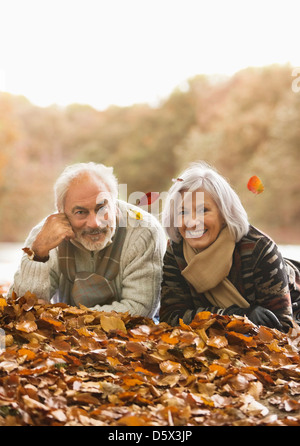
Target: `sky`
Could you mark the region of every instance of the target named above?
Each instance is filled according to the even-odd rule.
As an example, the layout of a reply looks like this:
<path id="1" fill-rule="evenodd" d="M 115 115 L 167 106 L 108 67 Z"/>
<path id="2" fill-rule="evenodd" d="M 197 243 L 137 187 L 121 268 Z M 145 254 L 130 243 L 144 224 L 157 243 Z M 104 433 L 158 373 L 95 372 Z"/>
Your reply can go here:
<path id="1" fill-rule="evenodd" d="M 27 97 L 33 103 L 42 107 L 54 104 L 63 106 L 73 103 L 88 104 L 100 110 L 112 105 L 126 106 L 143 102 L 154 105 L 169 95 L 176 87 L 185 88 L 187 80 L 199 74 L 230 75 L 246 67 L 289 63 L 293 67 L 300 67 L 299 26 L 300 0 L 90 0 L 0 0 L 0 90 Z"/>

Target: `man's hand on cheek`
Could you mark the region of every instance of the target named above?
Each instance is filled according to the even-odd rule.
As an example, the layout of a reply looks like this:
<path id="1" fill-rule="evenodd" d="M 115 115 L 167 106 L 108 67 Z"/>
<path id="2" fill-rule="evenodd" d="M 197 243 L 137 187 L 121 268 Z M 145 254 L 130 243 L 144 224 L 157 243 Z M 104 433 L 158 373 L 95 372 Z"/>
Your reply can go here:
<path id="1" fill-rule="evenodd" d="M 32 250 L 40 257 L 45 257 L 49 255 L 49 251 L 55 248 L 65 239 L 71 239 L 75 238 L 75 234 L 69 221 L 68 217 L 63 213 L 56 213 L 47 217 L 47 218 L 41 230 L 38 234 L 32 246 Z"/>

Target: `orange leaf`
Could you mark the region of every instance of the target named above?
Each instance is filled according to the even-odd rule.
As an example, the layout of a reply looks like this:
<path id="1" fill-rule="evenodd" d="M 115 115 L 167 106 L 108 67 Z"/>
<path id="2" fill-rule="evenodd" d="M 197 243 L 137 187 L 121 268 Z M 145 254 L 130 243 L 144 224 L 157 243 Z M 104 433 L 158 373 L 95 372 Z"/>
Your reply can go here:
<path id="1" fill-rule="evenodd" d="M 123 380 L 124 384 L 130 387 L 143 384 L 145 383 L 143 381 L 136 378 L 134 378 L 124 377 Z"/>
<path id="2" fill-rule="evenodd" d="M 139 366 L 135 368 L 135 372 L 143 373 L 144 374 L 150 376 L 155 376 L 155 373 L 152 372 Z"/>
<path id="3" fill-rule="evenodd" d="M 264 384 L 266 384 L 275 385 L 275 384 L 271 376 L 265 372 L 258 370 L 254 370 L 254 373 L 260 381 Z"/>
<path id="4" fill-rule="evenodd" d="M 36 375 L 42 374 L 46 371 L 49 371 L 49 367 L 45 366 L 43 367 L 39 367 L 32 369 L 21 369 L 16 373 L 22 376 L 33 375 L 38 374 Z"/>
<path id="5" fill-rule="evenodd" d="M 23 356 L 26 355 L 28 360 L 30 360 L 34 359 L 36 355 L 35 354 L 33 351 L 25 348 L 22 348 L 18 350 L 18 354 L 19 356 Z"/>
<path id="6" fill-rule="evenodd" d="M 259 328 L 258 335 L 259 339 L 264 342 L 270 342 L 272 341 L 274 337 L 272 332 L 267 327 L 261 326 Z"/>
<path id="7" fill-rule="evenodd" d="M 90 337 L 97 334 L 93 333 L 95 332 L 91 332 L 85 327 L 80 327 L 82 328 L 76 329 L 79 335 L 84 335 L 82 336 Z"/>
<path id="8" fill-rule="evenodd" d="M 5 298 L 0 298 L 0 308 L 4 309 L 2 308 L 5 306 L 7 306 L 7 302 Z"/>
<path id="9" fill-rule="evenodd" d="M 167 333 L 163 333 L 161 337 L 162 341 L 167 343 L 170 344 L 174 345 L 178 343 L 179 342 L 179 338 L 176 336 L 171 337 L 173 336 L 171 336 Z"/>
<path id="10" fill-rule="evenodd" d="M 279 352 L 285 351 L 285 349 L 281 347 L 279 347 L 277 341 L 274 339 L 270 344 L 266 344 L 268 348 L 270 351 Z"/>
<path id="11" fill-rule="evenodd" d="M 143 420 L 136 416 L 124 416 L 118 420 L 118 425 L 135 426 L 142 426 L 146 423 Z"/>
<path id="12" fill-rule="evenodd" d="M 263 192 L 264 191 L 264 187 L 262 181 L 255 175 L 249 179 L 249 180 L 247 184 L 247 188 L 252 192 L 255 194 L 259 194 Z"/>
<path id="13" fill-rule="evenodd" d="M 183 328 L 184 330 L 191 331 L 192 331 L 192 329 L 189 325 L 185 324 L 181 318 L 179 319 L 179 323 L 182 329 Z"/>
<path id="14" fill-rule="evenodd" d="M 107 360 L 112 367 L 116 367 L 114 366 L 119 365 L 122 363 L 116 358 L 114 358 L 109 356 L 108 355 Z"/>
<path id="15" fill-rule="evenodd" d="M 235 331 L 230 331 L 227 333 L 227 337 L 228 335 L 230 341 L 234 343 L 243 343 L 251 347 L 256 346 L 256 342 L 254 341 L 253 337 L 250 336 L 246 336 L 240 333 L 234 332 Z"/>
<path id="16" fill-rule="evenodd" d="M 209 364 L 209 369 L 212 373 L 213 372 L 217 371 L 217 376 L 223 376 L 227 373 L 227 369 L 224 367 L 217 364 L 211 364 L 210 366 Z"/>
<path id="17" fill-rule="evenodd" d="M 205 311 L 197 313 L 194 319 L 195 320 L 202 320 L 209 319 L 211 315 L 211 312 L 207 311 Z"/>
<path id="18" fill-rule="evenodd" d="M 57 331 L 66 331 L 65 325 L 61 322 L 57 320 L 45 315 L 40 317 L 40 320 L 45 322 L 51 325 Z"/>
<path id="19" fill-rule="evenodd" d="M 226 328 L 227 330 L 242 333 L 248 333 L 251 329 L 253 326 L 250 324 L 245 322 L 245 321 L 237 319 L 233 319 L 227 324 Z"/>

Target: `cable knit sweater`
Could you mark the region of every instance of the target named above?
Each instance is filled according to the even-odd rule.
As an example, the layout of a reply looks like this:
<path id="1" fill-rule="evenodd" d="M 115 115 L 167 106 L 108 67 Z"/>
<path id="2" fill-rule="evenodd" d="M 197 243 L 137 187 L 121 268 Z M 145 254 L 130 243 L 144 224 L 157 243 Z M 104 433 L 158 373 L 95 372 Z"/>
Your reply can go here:
<path id="1" fill-rule="evenodd" d="M 147 317 L 153 317 L 159 304 L 163 259 L 166 247 L 166 239 L 163 229 L 156 218 L 142 210 L 122 201 L 118 201 L 119 208 L 128 221 L 125 239 L 121 255 L 119 272 L 115 280 L 115 287 L 117 291 L 116 300 L 109 305 L 93 306 L 94 310 L 124 312 L 128 311 L 132 315 L 139 315 Z M 9 291 L 8 296 L 14 291 L 19 296 L 24 295 L 26 291 L 30 291 L 46 301 L 57 302 L 59 289 L 64 287 L 66 279 L 60 272 L 58 258 L 58 247 L 50 251 L 50 257 L 48 261 L 43 263 L 30 260 L 27 255 L 23 255 L 19 267 L 14 276 L 14 282 Z M 95 272 L 96 253 L 85 249 L 76 247 L 75 259 L 77 272 L 83 271 L 88 272 Z M 33 228 L 25 242 L 25 246 L 30 247 L 41 229 L 43 221 Z M 131 210 L 138 210 L 143 216 L 142 220 L 137 220 Z"/>

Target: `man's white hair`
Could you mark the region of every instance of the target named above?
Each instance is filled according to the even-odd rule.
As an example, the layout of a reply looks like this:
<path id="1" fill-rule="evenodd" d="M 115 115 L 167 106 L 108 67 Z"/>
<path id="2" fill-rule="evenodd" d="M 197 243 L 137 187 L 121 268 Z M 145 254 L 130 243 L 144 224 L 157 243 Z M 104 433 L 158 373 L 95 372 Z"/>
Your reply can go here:
<path id="1" fill-rule="evenodd" d="M 92 176 L 96 176 L 98 178 L 106 185 L 110 192 L 114 201 L 117 199 L 118 193 L 118 183 L 117 179 L 113 173 L 113 167 L 108 167 L 102 164 L 97 164 L 93 162 L 86 163 L 79 163 L 67 166 L 58 178 L 54 186 L 55 200 L 55 204 L 58 211 L 64 211 L 64 203 L 66 194 L 72 181 L 83 174 L 88 174 Z"/>
<path id="2" fill-rule="evenodd" d="M 180 203 L 177 201 L 182 199 L 180 192 L 186 191 L 193 192 L 201 188 L 205 192 L 209 193 L 216 204 L 229 229 L 230 233 L 234 236 L 236 243 L 249 232 L 249 224 L 247 214 L 238 196 L 226 179 L 222 176 L 213 168 L 205 162 L 201 161 L 192 164 L 180 174 L 178 178 L 170 189 L 167 197 L 162 215 L 162 222 L 168 235 L 174 242 L 179 243 L 182 237 L 179 232 L 174 213 Z"/>

